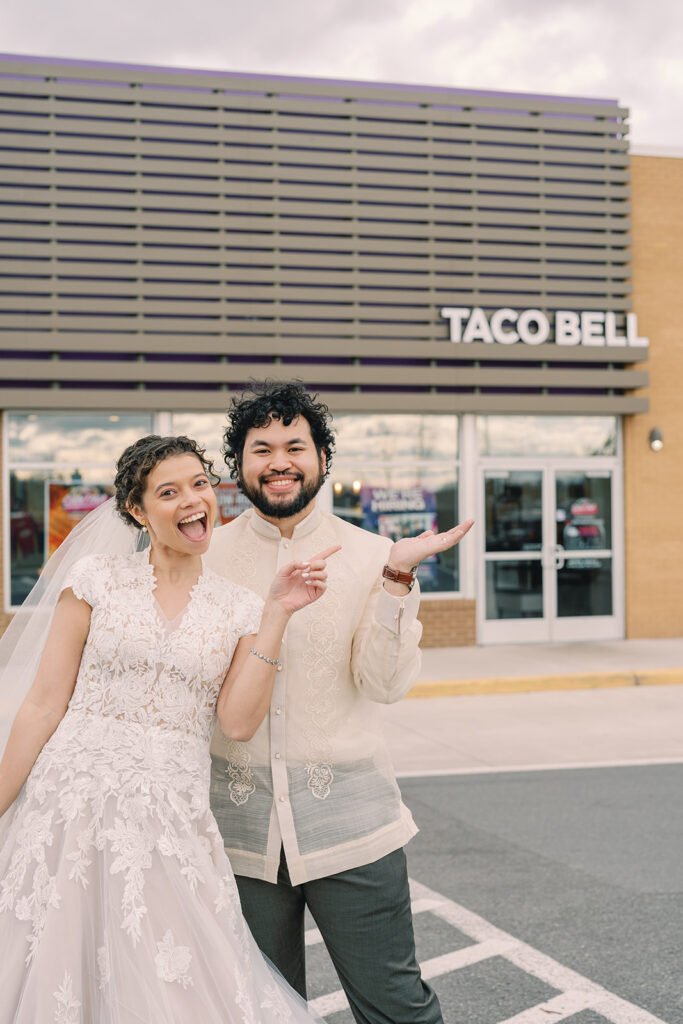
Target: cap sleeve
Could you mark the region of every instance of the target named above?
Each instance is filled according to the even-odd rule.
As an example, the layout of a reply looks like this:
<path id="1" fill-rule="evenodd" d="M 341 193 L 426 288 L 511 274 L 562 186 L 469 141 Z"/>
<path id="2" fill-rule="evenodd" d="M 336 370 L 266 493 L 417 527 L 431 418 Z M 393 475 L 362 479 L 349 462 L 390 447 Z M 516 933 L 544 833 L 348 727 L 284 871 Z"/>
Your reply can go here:
<path id="1" fill-rule="evenodd" d="M 78 560 L 69 570 L 62 585 L 62 590 L 70 588 L 77 598 L 84 600 L 93 607 L 96 600 L 96 583 L 99 576 L 96 570 L 95 559 L 87 556 Z"/>

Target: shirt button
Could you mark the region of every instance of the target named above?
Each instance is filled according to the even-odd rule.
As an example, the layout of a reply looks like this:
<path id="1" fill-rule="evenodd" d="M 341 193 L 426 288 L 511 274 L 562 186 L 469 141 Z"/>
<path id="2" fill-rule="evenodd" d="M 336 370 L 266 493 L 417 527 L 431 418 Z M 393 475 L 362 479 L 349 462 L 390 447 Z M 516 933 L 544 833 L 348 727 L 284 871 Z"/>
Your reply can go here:
<path id="1" fill-rule="evenodd" d="M 281 759 L 281 754 L 278 752 L 276 752 L 274 756 L 275 756 L 275 759 Z"/>
<path id="2" fill-rule="evenodd" d="M 279 798 L 279 802 L 285 802 L 286 800 L 285 796 L 280 796 Z"/>
<path id="3" fill-rule="evenodd" d="M 274 713 L 276 714 L 274 715 L 280 716 L 282 712 L 280 707 L 276 707 Z"/>
<path id="4" fill-rule="evenodd" d="M 290 544 L 289 540 L 285 540 L 282 542 L 282 546 L 286 549 L 289 548 Z"/>

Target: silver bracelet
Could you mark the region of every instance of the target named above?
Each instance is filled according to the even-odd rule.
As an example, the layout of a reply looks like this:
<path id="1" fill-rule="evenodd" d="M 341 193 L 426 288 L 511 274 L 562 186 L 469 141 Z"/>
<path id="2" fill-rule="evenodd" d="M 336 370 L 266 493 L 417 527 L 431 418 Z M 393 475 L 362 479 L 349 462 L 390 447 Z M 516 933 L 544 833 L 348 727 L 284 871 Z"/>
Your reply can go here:
<path id="1" fill-rule="evenodd" d="M 273 659 L 268 657 L 264 654 L 258 651 L 252 645 L 249 652 L 271 665 L 275 666 L 278 672 L 282 671 L 283 667 L 282 662 L 278 659 Z"/>

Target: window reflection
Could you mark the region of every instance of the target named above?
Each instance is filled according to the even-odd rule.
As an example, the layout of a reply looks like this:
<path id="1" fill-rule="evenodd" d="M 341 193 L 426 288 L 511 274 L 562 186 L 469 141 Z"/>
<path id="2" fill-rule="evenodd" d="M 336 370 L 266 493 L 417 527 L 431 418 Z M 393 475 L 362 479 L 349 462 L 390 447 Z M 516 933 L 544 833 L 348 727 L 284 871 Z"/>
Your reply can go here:
<path id="1" fill-rule="evenodd" d="M 40 413 L 12 413 L 7 416 L 8 454 L 10 463 L 66 463 L 81 464 L 101 462 L 112 466 L 123 450 L 140 437 L 152 432 L 153 418 L 149 413 L 120 414 L 114 413 Z"/>
<path id="2" fill-rule="evenodd" d="M 479 454 L 489 456 L 554 456 L 567 457 L 612 456 L 617 454 L 617 417 L 584 417 L 531 416 L 476 416 Z"/>
<path id="3" fill-rule="evenodd" d="M 173 435 L 185 435 L 199 442 L 201 446 L 205 448 L 208 455 L 214 462 L 214 470 L 227 479 L 228 473 L 221 451 L 223 435 L 227 425 L 226 412 L 199 413 L 191 412 L 174 412 L 172 419 Z"/>
<path id="4" fill-rule="evenodd" d="M 543 614 L 543 572 L 540 560 L 526 560 L 522 561 L 490 561 L 486 563 L 486 620 L 536 618 L 541 618 Z"/>
<path id="5" fill-rule="evenodd" d="M 458 432 L 458 417 L 450 415 L 385 414 L 363 415 L 334 415 L 333 426 L 335 431 L 337 458 L 370 461 L 415 460 L 454 460 L 457 456 Z"/>
<path id="6" fill-rule="evenodd" d="M 578 471 L 558 473 L 556 477 L 556 505 L 557 541 L 565 550 L 610 549 L 612 544 L 611 529 L 611 477 L 609 473 L 587 473 Z"/>
<path id="7" fill-rule="evenodd" d="M 611 559 L 601 559 L 589 557 L 577 558 L 567 558 L 566 564 L 557 572 L 558 617 L 608 616 L 613 614 L 612 587 L 612 566 Z"/>
<path id="8" fill-rule="evenodd" d="M 537 471 L 486 472 L 485 486 L 486 552 L 540 551 L 543 540 L 542 517 L 542 473 Z"/>
<path id="9" fill-rule="evenodd" d="M 20 605 L 36 582 L 42 565 L 81 518 L 113 493 L 113 472 L 112 468 L 37 471 L 17 469 L 10 471 L 10 599 L 12 605 Z"/>
<path id="10" fill-rule="evenodd" d="M 381 466 L 368 463 L 349 466 L 332 464 L 333 512 L 358 526 L 394 540 L 418 534 L 429 529 L 439 532 L 450 528 L 456 521 L 458 503 L 456 471 L 454 467 L 404 465 L 397 463 Z M 459 590 L 457 547 L 424 561 L 417 572 L 421 588 L 425 592 Z"/>

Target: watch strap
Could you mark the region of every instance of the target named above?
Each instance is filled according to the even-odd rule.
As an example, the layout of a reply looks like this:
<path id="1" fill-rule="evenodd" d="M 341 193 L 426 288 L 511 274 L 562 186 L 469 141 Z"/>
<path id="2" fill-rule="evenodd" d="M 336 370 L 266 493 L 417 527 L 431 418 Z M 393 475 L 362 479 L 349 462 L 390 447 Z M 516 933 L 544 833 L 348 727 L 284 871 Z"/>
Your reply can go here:
<path id="1" fill-rule="evenodd" d="M 417 566 L 413 567 L 409 572 L 403 572 L 393 568 L 389 565 L 385 564 L 382 571 L 382 577 L 390 580 L 394 582 L 406 585 L 412 588 L 415 581 L 417 570 Z"/>

